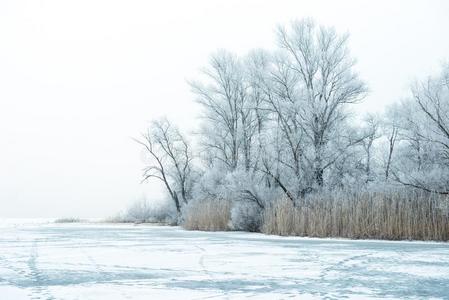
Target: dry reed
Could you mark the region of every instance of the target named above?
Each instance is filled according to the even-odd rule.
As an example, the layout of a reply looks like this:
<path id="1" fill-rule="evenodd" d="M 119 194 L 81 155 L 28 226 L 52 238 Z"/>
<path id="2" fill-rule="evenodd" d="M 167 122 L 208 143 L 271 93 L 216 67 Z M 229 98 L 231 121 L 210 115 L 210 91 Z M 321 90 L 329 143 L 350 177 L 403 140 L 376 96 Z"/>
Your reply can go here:
<path id="1" fill-rule="evenodd" d="M 449 241 L 449 197 L 417 191 L 401 191 L 371 192 L 322 193 L 314 195 L 300 201 L 295 205 L 287 199 L 282 199 L 274 203 L 264 211 L 262 232 L 269 234 L 320 237 L 341 237 L 357 239 L 427 240 Z"/>
<path id="2" fill-rule="evenodd" d="M 185 229 L 192 230 L 215 231 L 224 231 L 229 229 L 230 214 L 231 204 L 229 200 L 215 200 L 193 201 L 189 203 L 184 212 L 182 225 Z"/>

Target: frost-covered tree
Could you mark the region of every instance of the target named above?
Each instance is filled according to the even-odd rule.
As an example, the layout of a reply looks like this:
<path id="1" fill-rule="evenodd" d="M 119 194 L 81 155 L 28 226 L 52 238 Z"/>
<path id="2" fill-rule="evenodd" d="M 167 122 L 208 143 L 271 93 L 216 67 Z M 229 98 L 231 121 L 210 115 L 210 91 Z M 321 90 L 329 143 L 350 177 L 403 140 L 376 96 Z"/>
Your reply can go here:
<path id="1" fill-rule="evenodd" d="M 257 171 L 261 163 L 263 148 L 265 144 L 263 141 L 265 133 L 270 132 L 270 129 L 267 127 L 269 119 L 269 112 L 267 108 L 267 100 L 270 94 L 269 85 L 269 69 L 271 62 L 271 55 L 266 51 L 260 49 L 251 51 L 244 59 L 243 62 L 245 66 L 245 79 L 247 83 L 249 102 L 247 107 L 251 113 L 252 127 L 250 133 L 252 133 L 252 151 L 253 157 L 251 161 L 251 167 L 253 171 Z"/>
<path id="2" fill-rule="evenodd" d="M 449 67 L 445 66 L 442 73 L 436 77 L 428 78 L 425 82 L 417 83 L 412 89 L 412 98 L 403 102 L 401 106 L 401 135 L 402 139 L 400 151 L 401 151 L 401 159 L 397 162 L 394 174 L 396 181 L 408 186 L 442 194 L 449 194 L 449 80 Z"/>
<path id="3" fill-rule="evenodd" d="M 318 26 L 312 20 L 295 21 L 290 28 L 279 27 L 277 31 L 278 42 L 280 49 L 276 55 L 271 73 L 271 95 L 267 98 L 275 121 L 280 128 L 283 144 L 287 150 L 281 156 L 282 165 L 292 170 L 303 186 L 296 191 L 322 187 L 325 183 L 325 171 L 333 166 L 338 160 L 343 158 L 349 147 L 360 142 L 359 138 L 348 134 L 348 105 L 356 103 L 362 100 L 366 92 L 366 87 L 353 70 L 354 62 L 349 53 L 347 42 L 349 36 L 336 34 L 335 29 Z"/>
<path id="4" fill-rule="evenodd" d="M 400 106 L 396 105 L 391 105 L 388 109 L 386 113 L 381 122 L 381 130 L 383 138 L 386 141 L 385 146 L 384 156 L 382 159 L 384 163 L 384 177 L 387 182 L 390 178 L 390 171 L 393 163 L 394 155 L 397 145 L 400 141 L 400 119 L 401 117 Z"/>
<path id="5" fill-rule="evenodd" d="M 197 100 L 203 108 L 203 124 L 201 132 L 201 143 L 210 161 L 222 163 L 227 169 L 232 171 L 241 166 L 247 170 L 251 167 L 253 156 L 253 139 L 258 127 L 256 112 L 253 108 L 253 99 L 248 93 L 249 88 L 241 61 L 234 55 L 226 51 L 222 50 L 211 57 L 210 64 L 203 72 L 205 78 L 201 81 L 191 82 L 192 91 L 197 95 Z"/>
<path id="6" fill-rule="evenodd" d="M 153 122 L 150 128 L 142 135 L 141 139 L 134 139 L 141 145 L 142 145 L 146 155 L 146 165 L 143 171 L 143 182 L 153 178 L 162 181 L 170 197 L 174 202 L 177 212 L 180 213 L 182 205 L 186 205 L 191 198 L 193 174 L 192 164 L 193 156 L 190 149 L 189 144 L 179 130 L 166 119 L 163 119 Z"/>
<path id="7" fill-rule="evenodd" d="M 366 182 L 370 182 L 374 181 L 375 173 L 372 169 L 374 153 L 374 144 L 377 139 L 380 138 L 380 123 L 379 118 L 371 114 L 366 116 L 363 128 L 362 127 L 363 134 L 363 138 L 361 142 L 362 147 L 364 151 L 365 156 L 364 163 L 364 169 L 366 178 Z"/>

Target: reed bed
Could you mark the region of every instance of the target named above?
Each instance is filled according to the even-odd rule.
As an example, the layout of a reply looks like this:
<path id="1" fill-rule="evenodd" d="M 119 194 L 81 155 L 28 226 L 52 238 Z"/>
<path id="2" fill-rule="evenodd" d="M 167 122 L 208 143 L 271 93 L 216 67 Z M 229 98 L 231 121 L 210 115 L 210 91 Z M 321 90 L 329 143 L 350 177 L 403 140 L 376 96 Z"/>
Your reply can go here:
<path id="1" fill-rule="evenodd" d="M 212 199 L 214 200 L 193 201 L 188 204 L 183 213 L 183 218 L 182 227 L 189 230 L 216 231 L 224 231 L 229 230 L 229 225 L 231 206 L 231 202 L 223 199 Z"/>
<path id="2" fill-rule="evenodd" d="M 404 191 L 373 192 L 359 192 L 319 193 L 300 200 L 295 204 L 287 199 L 281 199 L 273 203 L 263 212 L 263 219 L 262 232 L 268 234 L 319 237 L 340 237 L 356 239 L 422 240 L 428 240 L 445 241 L 449 240 L 449 197 L 417 191 Z"/>

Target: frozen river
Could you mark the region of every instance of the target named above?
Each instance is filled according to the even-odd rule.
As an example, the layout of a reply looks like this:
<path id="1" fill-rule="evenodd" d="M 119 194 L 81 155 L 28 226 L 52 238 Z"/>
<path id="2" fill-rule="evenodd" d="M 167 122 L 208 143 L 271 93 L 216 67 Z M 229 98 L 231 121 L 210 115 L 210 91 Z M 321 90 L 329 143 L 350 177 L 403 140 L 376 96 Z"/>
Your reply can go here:
<path id="1" fill-rule="evenodd" d="M 295 299 L 390 298 L 449 299 L 449 243 L 360 241 L 296 238 L 285 238 L 237 232 L 192 232 L 173 227 L 93 224 L 16 224 L 9 222 L 0 223 L 0 300 L 31 299 L 186 299 Z"/>

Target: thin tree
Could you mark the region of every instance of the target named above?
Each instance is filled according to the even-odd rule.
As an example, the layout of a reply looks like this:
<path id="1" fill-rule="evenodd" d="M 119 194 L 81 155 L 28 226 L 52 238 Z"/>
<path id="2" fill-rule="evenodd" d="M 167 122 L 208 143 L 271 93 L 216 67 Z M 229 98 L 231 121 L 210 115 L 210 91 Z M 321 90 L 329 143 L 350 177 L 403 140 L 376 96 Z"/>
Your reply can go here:
<path id="1" fill-rule="evenodd" d="M 147 165 L 143 168 L 143 182 L 154 178 L 161 181 L 164 185 L 170 197 L 174 202 L 177 212 L 180 213 L 182 205 L 186 205 L 191 197 L 192 164 L 193 156 L 190 150 L 189 145 L 183 135 L 166 118 L 158 121 L 154 121 L 145 134 L 142 134 L 142 139 L 135 139 L 136 142 L 142 145 L 148 157 Z M 181 195 L 180 199 L 178 193 Z"/>

